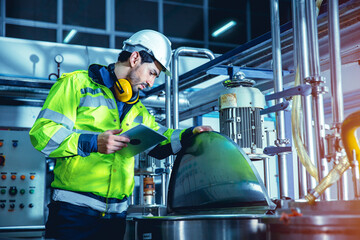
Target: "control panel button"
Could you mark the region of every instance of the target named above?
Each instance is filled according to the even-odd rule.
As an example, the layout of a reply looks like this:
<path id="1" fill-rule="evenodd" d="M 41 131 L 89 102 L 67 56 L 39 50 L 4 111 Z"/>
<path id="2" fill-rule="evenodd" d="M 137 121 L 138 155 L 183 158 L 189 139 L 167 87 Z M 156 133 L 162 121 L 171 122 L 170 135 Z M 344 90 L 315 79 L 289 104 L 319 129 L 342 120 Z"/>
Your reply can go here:
<path id="1" fill-rule="evenodd" d="M 11 179 L 14 180 L 16 179 L 16 175 L 11 175 Z"/>
<path id="2" fill-rule="evenodd" d="M 25 180 L 26 176 L 25 178 L 25 175 L 21 175 L 20 178 L 21 180 Z"/>
<path id="3" fill-rule="evenodd" d="M 10 187 L 9 192 L 10 195 L 12 196 L 16 195 L 18 191 L 16 187 Z"/>
<path id="4" fill-rule="evenodd" d="M 20 192 L 20 194 L 23 194 L 21 195 L 25 194 L 25 189 L 21 189 Z"/>
<path id="5" fill-rule="evenodd" d="M 16 140 L 11 141 L 13 142 L 12 145 L 13 147 L 17 147 L 18 145 L 18 141 Z"/>
<path id="6" fill-rule="evenodd" d="M 4 180 L 8 177 L 4 174 L 1 176 L 2 180 Z"/>
<path id="7" fill-rule="evenodd" d="M 29 205 L 29 208 L 33 208 L 33 204 L 31 202 Z"/>
<path id="8" fill-rule="evenodd" d="M 11 203 L 10 206 L 11 209 L 14 209 L 15 208 L 15 204 Z"/>
<path id="9" fill-rule="evenodd" d="M 1 194 L 5 194 L 6 193 L 6 189 L 1 189 Z"/>
<path id="10" fill-rule="evenodd" d="M 34 180 L 35 178 L 34 174 L 33 176 L 32 174 L 30 177 L 31 180 Z"/>
<path id="11" fill-rule="evenodd" d="M 36 191 L 34 189 L 30 189 L 29 192 L 31 194 L 32 194 Z"/>
<path id="12" fill-rule="evenodd" d="M 25 207 L 25 205 L 21 203 L 19 206 L 21 209 Z"/>
<path id="13" fill-rule="evenodd" d="M 0 206 L 0 208 L 5 208 L 5 204 L 3 203 L 1 203 Z"/>

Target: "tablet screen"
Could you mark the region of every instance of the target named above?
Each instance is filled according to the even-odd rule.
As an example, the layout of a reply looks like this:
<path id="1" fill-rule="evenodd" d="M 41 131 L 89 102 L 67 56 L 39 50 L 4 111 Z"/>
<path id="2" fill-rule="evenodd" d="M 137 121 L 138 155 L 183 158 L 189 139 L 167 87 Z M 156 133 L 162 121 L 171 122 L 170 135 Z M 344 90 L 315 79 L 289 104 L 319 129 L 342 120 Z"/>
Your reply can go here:
<path id="1" fill-rule="evenodd" d="M 140 124 L 133 128 L 132 128 L 125 132 L 120 134 L 120 136 L 125 136 L 129 138 L 130 142 L 127 144 L 128 146 L 116 152 L 126 157 L 131 157 L 136 155 L 154 146 L 167 139 L 166 137 L 143 124 Z"/>

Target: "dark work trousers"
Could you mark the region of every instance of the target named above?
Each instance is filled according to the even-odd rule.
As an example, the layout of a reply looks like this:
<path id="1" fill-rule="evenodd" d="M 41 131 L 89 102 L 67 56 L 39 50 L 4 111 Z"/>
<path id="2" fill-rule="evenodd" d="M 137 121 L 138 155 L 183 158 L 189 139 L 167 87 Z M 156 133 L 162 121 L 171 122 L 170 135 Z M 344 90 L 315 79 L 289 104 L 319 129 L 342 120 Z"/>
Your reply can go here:
<path id="1" fill-rule="evenodd" d="M 66 239 L 70 240 L 81 239 L 99 239 L 103 240 L 110 239 L 118 239 L 122 240 L 124 236 L 126 227 L 126 213 L 116 214 L 107 214 L 103 217 L 100 212 L 84 207 L 78 206 L 64 202 L 53 201 L 48 205 L 49 209 L 49 214 L 46 226 L 45 239 Z"/>

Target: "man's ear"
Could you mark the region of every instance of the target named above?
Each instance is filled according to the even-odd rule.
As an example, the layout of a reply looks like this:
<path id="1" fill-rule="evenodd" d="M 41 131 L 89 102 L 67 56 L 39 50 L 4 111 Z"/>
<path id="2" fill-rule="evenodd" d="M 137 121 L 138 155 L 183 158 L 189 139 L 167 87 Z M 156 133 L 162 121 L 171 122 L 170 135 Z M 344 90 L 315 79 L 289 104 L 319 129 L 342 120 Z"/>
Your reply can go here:
<path id="1" fill-rule="evenodd" d="M 133 52 L 132 52 L 129 59 L 130 65 L 132 67 L 133 67 L 140 63 L 141 62 L 141 58 L 139 52 L 135 51 Z"/>

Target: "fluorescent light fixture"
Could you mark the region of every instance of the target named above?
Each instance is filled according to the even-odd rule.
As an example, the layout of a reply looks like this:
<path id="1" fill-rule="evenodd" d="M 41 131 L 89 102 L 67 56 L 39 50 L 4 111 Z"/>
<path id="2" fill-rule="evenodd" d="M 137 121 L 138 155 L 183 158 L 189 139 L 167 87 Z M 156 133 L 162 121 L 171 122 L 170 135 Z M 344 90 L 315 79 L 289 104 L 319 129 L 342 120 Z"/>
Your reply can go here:
<path id="1" fill-rule="evenodd" d="M 212 33 L 212 37 L 216 37 L 220 35 L 224 32 L 228 30 L 237 24 L 235 21 L 231 20 L 231 21 L 227 23 Z"/>
<path id="2" fill-rule="evenodd" d="M 69 43 L 74 36 L 76 35 L 77 31 L 78 30 L 72 29 L 65 38 L 63 42 L 64 43 Z"/>

